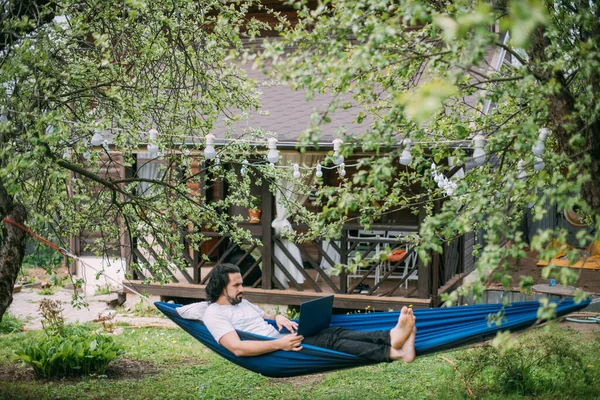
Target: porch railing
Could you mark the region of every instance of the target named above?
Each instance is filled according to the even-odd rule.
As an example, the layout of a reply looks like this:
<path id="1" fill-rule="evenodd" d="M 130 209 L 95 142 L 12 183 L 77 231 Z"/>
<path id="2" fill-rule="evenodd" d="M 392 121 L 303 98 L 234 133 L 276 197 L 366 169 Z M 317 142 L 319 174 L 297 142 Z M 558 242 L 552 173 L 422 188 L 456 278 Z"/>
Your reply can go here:
<path id="1" fill-rule="evenodd" d="M 392 249 L 401 245 L 402 239 L 380 237 L 368 238 L 349 234 L 356 228 L 348 227 L 343 230 L 341 238 L 328 242 L 326 247 L 321 239 L 298 245 L 303 260 L 295 260 L 279 237 L 273 237 L 270 245 L 259 247 L 255 245 L 241 246 L 230 241 L 228 237 L 212 232 L 203 232 L 207 239 L 200 249 L 191 247 L 183 235 L 181 239 L 185 249 L 183 255 L 185 265 L 163 271 L 175 282 L 181 281 L 194 284 L 207 284 L 210 268 L 217 263 L 230 262 L 241 267 L 245 283 L 249 287 L 284 289 L 286 285 L 278 280 L 273 271 L 276 266 L 281 270 L 289 282 L 289 288 L 298 291 L 332 292 L 338 294 L 352 294 L 368 281 L 379 273 L 378 278 L 360 294 L 371 296 L 393 296 L 402 285 L 418 273 L 418 287 L 426 287 L 426 291 L 419 290 L 419 294 L 426 292 L 429 297 L 437 298 L 448 283 L 463 272 L 462 239 L 444 245 L 444 253 L 438 263 L 424 268 L 421 262 L 410 263 L 408 268 L 404 268 L 407 260 L 416 256 L 414 248 L 407 248 L 406 252 L 390 261 L 376 259 L 377 248 L 388 247 Z M 352 273 L 353 279 L 349 279 L 349 269 L 343 267 L 339 276 L 332 276 L 324 265 L 332 266 L 337 264 L 348 266 L 359 245 L 362 258 L 368 261 L 366 267 Z M 152 249 L 143 251 L 135 245 L 132 254 L 136 264 L 150 263 L 159 256 Z M 294 277 L 293 270 L 298 271 L 304 279 L 304 283 L 298 283 Z M 274 254 L 274 248 L 279 248 L 284 256 L 279 259 Z M 408 297 L 412 295 L 418 288 L 413 288 L 402 295 Z M 137 279 L 142 278 L 144 273 L 138 272 Z M 255 237 L 262 240 L 263 236 L 258 233 Z M 134 243 L 144 241 L 138 237 Z M 386 268 L 381 268 L 382 262 L 386 263 Z M 398 230 L 393 225 L 390 230 Z M 309 274 L 309 268 L 315 271 Z"/>

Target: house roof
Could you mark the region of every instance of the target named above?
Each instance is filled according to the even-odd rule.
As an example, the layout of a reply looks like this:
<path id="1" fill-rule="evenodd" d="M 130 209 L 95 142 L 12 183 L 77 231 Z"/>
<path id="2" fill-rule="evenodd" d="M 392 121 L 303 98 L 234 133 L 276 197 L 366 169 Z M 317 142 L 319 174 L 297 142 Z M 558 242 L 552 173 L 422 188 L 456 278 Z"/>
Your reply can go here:
<path id="1" fill-rule="evenodd" d="M 326 94 L 315 94 L 311 99 L 307 100 L 305 91 L 292 89 L 283 82 L 274 82 L 262 73 L 245 67 L 249 77 L 257 80 L 259 90 L 261 94 L 261 112 L 250 112 L 248 119 L 234 123 L 230 135 L 238 137 L 253 129 L 261 129 L 275 134 L 279 142 L 277 147 L 295 147 L 301 133 L 310 127 L 312 115 L 316 113 L 320 115 L 327 110 L 331 102 L 335 100 L 334 96 Z M 347 109 L 338 108 L 335 112 L 328 115 L 332 122 L 320 124 L 321 134 L 319 147 L 332 147 L 331 142 L 338 136 L 340 131 L 347 130 L 360 134 L 366 130 L 368 123 L 357 125 L 354 121 L 359 111 L 358 106 Z M 225 137 L 226 128 L 224 116 L 215 125 L 212 133 L 217 137 L 216 143 Z M 341 99 L 345 102 L 351 101 L 353 97 L 346 95 Z"/>

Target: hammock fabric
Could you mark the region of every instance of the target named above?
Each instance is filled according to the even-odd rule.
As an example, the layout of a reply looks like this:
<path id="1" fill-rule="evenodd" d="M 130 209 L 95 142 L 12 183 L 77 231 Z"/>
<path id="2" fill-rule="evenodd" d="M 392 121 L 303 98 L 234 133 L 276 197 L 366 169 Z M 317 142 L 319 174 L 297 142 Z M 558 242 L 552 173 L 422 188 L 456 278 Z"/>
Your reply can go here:
<path id="1" fill-rule="evenodd" d="M 442 308 L 415 310 L 417 333 L 415 347 L 417 355 L 423 355 L 475 342 L 483 341 L 494 336 L 498 331 L 523 329 L 538 322 L 537 312 L 540 305 L 538 301 L 513 303 L 504 308 L 504 320 L 500 327 L 494 324 L 488 326 L 488 315 L 498 313 L 504 307 L 500 304 L 488 304 Z M 216 342 L 202 322 L 197 320 L 187 320 L 180 317 L 176 310 L 180 305 L 157 302 L 156 307 L 183 329 L 209 348 L 230 361 L 246 369 L 271 377 L 290 377 L 373 364 L 372 361 L 362 359 L 356 356 L 304 344 L 300 352 L 277 351 L 258 356 L 238 357 Z M 391 329 L 397 322 L 399 312 L 374 313 L 341 315 L 333 315 L 331 326 L 340 326 L 356 330 L 367 331 Z M 590 300 L 577 304 L 571 299 L 555 301 L 557 317 L 582 309 L 588 305 Z M 238 331 L 241 340 L 273 340 L 265 337 Z M 275 325 L 274 321 L 267 320 L 270 324 Z"/>

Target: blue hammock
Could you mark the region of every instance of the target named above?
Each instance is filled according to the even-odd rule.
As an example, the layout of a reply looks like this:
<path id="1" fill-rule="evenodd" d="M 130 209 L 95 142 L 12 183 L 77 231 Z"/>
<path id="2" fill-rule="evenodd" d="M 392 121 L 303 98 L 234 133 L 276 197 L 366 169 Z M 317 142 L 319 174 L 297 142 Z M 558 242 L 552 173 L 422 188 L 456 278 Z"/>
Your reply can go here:
<path id="1" fill-rule="evenodd" d="M 498 313 L 502 308 L 501 304 L 488 304 L 442 308 L 415 310 L 417 333 L 415 347 L 418 356 L 489 339 L 499 331 L 509 330 L 514 331 L 531 326 L 538 321 L 537 312 L 540 305 L 538 301 L 513 303 L 504 308 L 505 318 L 500 328 L 496 325 L 488 325 L 488 315 Z M 305 344 L 300 352 L 277 351 L 259 356 L 245 357 L 238 357 L 217 343 L 201 321 L 182 319 L 176 310 L 180 305 L 156 302 L 156 307 L 183 329 L 209 348 L 230 361 L 242 367 L 269 377 L 290 377 L 373 364 L 374 362 L 351 355 Z M 331 325 L 362 331 L 385 330 L 390 329 L 397 323 L 399 312 L 376 313 L 341 315 L 333 315 Z M 557 301 L 556 314 L 560 316 L 579 310 L 588 305 L 590 300 L 576 304 L 572 299 Z M 265 337 L 238 331 L 241 340 L 273 340 Z M 275 321 L 266 320 L 274 326 Z"/>

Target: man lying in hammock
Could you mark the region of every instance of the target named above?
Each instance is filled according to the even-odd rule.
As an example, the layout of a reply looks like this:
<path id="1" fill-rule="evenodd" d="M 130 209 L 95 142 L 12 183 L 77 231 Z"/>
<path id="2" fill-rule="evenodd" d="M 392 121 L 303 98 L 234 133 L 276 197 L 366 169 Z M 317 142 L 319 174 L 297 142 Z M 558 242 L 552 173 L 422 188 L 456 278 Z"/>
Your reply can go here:
<path id="1" fill-rule="evenodd" d="M 403 306 L 396 326 L 388 331 L 374 331 L 368 332 L 356 331 L 340 327 L 330 327 L 313 336 L 305 337 L 296 334 L 297 324 L 282 315 L 271 316 L 267 314 L 259 308 L 243 298 L 243 281 L 238 267 L 232 264 L 219 264 L 212 270 L 206 293 L 211 302 L 204 315 L 203 322 L 216 341 L 237 356 L 254 356 L 269 353 L 277 350 L 298 351 L 302 349 L 302 343 L 355 355 L 362 358 L 378 362 L 388 362 L 398 360 L 412 362 L 415 357 L 414 343 L 416 334 L 415 319 L 412 309 Z M 249 340 L 242 341 L 235 330 L 243 331 L 277 339 L 272 341 Z M 274 319 L 279 331 L 263 319 Z M 284 328 L 293 333 L 285 334 L 279 332 Z"/>

